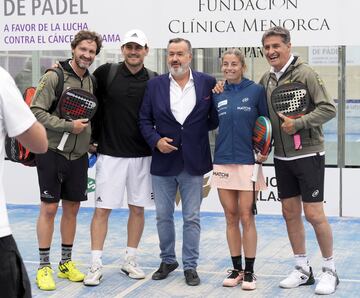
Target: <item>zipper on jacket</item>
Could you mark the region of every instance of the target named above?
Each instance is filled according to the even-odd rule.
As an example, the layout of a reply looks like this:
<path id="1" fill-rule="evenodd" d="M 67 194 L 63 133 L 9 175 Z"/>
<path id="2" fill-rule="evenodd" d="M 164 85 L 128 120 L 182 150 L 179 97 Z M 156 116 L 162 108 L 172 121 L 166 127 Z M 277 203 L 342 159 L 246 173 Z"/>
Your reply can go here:
<path id="1" fill-rule="evenodd" d="M 285 150 L 283 139 L 282 131 L 281 126 L 281 120 L 279 116 L 278 118 L 279 132 L 282 148 L 283 152 L 285 157 L 287 157 Z M 269 75 L 269 78 L 267 82 L 267 86 L 266 89 L 268 89 L 268 87 L 271 77 L 271 72 Z M 279 82 L 280 81 L 276 80 L 276 87 L 278 87 Z M 277 114 L 273 107 L 272 108 L 276 114 Z"/>

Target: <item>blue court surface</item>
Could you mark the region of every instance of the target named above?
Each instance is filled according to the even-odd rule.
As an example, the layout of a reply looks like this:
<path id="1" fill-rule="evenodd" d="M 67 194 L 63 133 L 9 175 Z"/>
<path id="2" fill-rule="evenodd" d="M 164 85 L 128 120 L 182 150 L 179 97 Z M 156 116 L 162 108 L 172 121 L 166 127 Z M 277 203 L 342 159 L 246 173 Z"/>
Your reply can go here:
<path id="1" fill-rule="evenodd" d="M 147 275 L 144 280 L 133 280 L 122 274 L 119 268 L 123 260 L 126 237 L 127 210 L 114 210 L 110 218 L 109 231 L 106 241 L 103 259 L 104 267 L 104 279 L 98 287 L 87 287 L 80 283 L 75 283 L 55 277 L 57 287 L 56 291 L 46 292 L 38 290 L 35 280 L 38 263 L 38 252 L 36 234 L 36 222 L 38 214 L 38 206 L 9 205 L 8 210 L 13 233 L 24 260 L 32 285 L 33 297 L 171 297 L 317 297 L 314 293 L 315 285 L 286 290 L 278 287 L 278 282 L 292 270 L 293 260 L 284 222 L 281 216 L 257 215 L 258 241 L 258 251 L 255 266 L 255 272 L 257 276 L 257 290 L 245 293 L 240 287 L 230 288 L 222 288 L 222 282 L 231 263 L 225 235 L 225 219 L 222 213 L 203 213 L 201 218 L 202 228 L 198 272 L 202 283 L 196 287 L 190 287 L 185 284 L 181 263 L 182 217 L 180 212 L 176 212 L 175 216 L 177 236 L 177 254 L 180 265 L 178 269 L 169 275 L 167 279 L 160 281 L 153 281 L 150 277 L 160 264 L 157 230 L 154 211 L 146 211 L 146 224 L 139 250 L 138 260 Z M 338 291 L 330 297 L 360 297 L 360 219 L 346 218 L 329 218 L 334 234 L 334 254 L 340 281 Z M 82 208 L 78 216 L 77 234 L 74 246 L 73 259 L 85 273 L 90 263 L 90 235 L 89 228 L 93 212 L 93 208 Z M 313 231 L 307 223 L 307 248 L 310 261 L 316 276 L 321 270 L 322 260 Z M 55 273 L 57 273 L 57 264 L 60 258 L 60 250 L 59 215 L 62 209 L 59 209 L 51 252 L 51 260 Z"/>

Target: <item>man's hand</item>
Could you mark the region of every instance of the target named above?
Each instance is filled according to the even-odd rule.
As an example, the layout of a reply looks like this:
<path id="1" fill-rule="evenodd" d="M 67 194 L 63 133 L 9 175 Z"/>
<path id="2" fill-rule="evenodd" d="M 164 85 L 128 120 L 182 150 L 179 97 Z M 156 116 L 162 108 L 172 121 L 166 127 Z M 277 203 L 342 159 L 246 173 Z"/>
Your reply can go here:
<path id="1" fill-rule="evenodd" d="M 169 153 L 175 150 L 178 150 L 178 148 L 168 143 L 174 142 L 173 141 L 173 139 L 165 137 L 163 137 L 157 142 L 156 146 L 160 152 L 165 153 Z"/>
<path id="2" fill-rule="evenodd" d="M 218 81 L 215 86 L 212 90 L 212 92 L 218 94 L 223 92 L 224 90 L 224 81 Z"/>
<path id="3" fill-rule="evenodd" d="M 76 134 L 80 134 L 89 124 L 89 120 L 87 119 L 77 119 L 72 121 L 73 125 L 73 129 L 72 129 L 71 133 Z"/>
<path id="4" fill-rule="evenodd" d="M 60 63 L 58 62 L 60 61 L 57 61 L 51 65 L 51 68 L 59 68 Z"/>
<path id="5" fill-rule="evenodd" d="M 98 145 L 97 143 L 91 143 L 93 144 L 89 144 L 89 148 L 88 152 L 92 154 L 95 153 L 97 153 L 97 149 Z"/>
<path id="6" fill-rule="evenodd" d="M 281 125 L 282 130 L 286 133 L 290 135 L 292 135 L 296 133 L 295 124 L 295 120 L 288 117 L 287 117 L 281 113 L 278 113 L 279 117 L 283 120 L 283 123 Z"/>

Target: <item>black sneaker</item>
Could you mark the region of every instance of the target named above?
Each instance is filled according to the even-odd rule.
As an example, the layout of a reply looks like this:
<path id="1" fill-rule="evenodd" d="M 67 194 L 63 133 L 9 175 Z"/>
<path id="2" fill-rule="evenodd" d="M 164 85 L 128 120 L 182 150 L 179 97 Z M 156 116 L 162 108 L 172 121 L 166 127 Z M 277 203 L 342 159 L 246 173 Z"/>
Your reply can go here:
<path id="1" fill-rule="evenodd" d="M 152 278 L 154 280 L 161 280 L 167 278 L 168 274 L 173 271 L 179 266 L 178 262 L 176 262 L 171 264 L 167 264 L 163 262 L 161 262 L 159 269 L 155 272 L 153 273 Z"/>
<path id="2" fill-rule="evenodd" d="M 187 285 L 192 286 L 196 286 L 200 284 L 200 279 L 195 269 L 188 269 L 184 271 L 185 278 L 186 282 Z"/>

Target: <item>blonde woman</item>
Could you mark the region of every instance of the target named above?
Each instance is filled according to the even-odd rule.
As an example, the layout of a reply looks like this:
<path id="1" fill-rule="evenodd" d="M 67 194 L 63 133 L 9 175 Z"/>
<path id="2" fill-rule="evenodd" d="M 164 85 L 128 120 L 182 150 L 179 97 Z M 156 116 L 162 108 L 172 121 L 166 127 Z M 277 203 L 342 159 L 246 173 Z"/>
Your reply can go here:
<path id="1" fill-rule="evenodd" d="M 219 122 L 219 133 L 216 140 L 213 172 L 212 179 L 212 186 L 218 188 L 218 193 L 226 218 L 226 235 L 233 265 L 233 269 L 229 271 L 229 275 L 223 282 L 223 286 L 235 286 L 241 283 L 244 290 L 254 290 L 256 286 L 256 279 L 254 273 L 254 264 L 256 255 L 257 235 L 252 206 L 253 202 L 253 187 L 251 179 L 255 158 L 261 162 L 266 160 L 267 156 L 254 156 L 252 141 L 253 127 L 258 116 L 268 116 L 267 106 L 264 88 L 243 76 L 246 70 L 245 59 L 241 51 L 237 49 L 229 49 L 223 54 L 221 67 L 225 80 L 223 93 L 215 94 L 213 99 L 218 112 Z M 255 188 L 256 192 L 266 188 L 262 171 L 260 170 Z M 242 250 L 245 257 L 245 267 L 242 263 Z M 241 222 L 242 234 L 239 224 Z"/>

